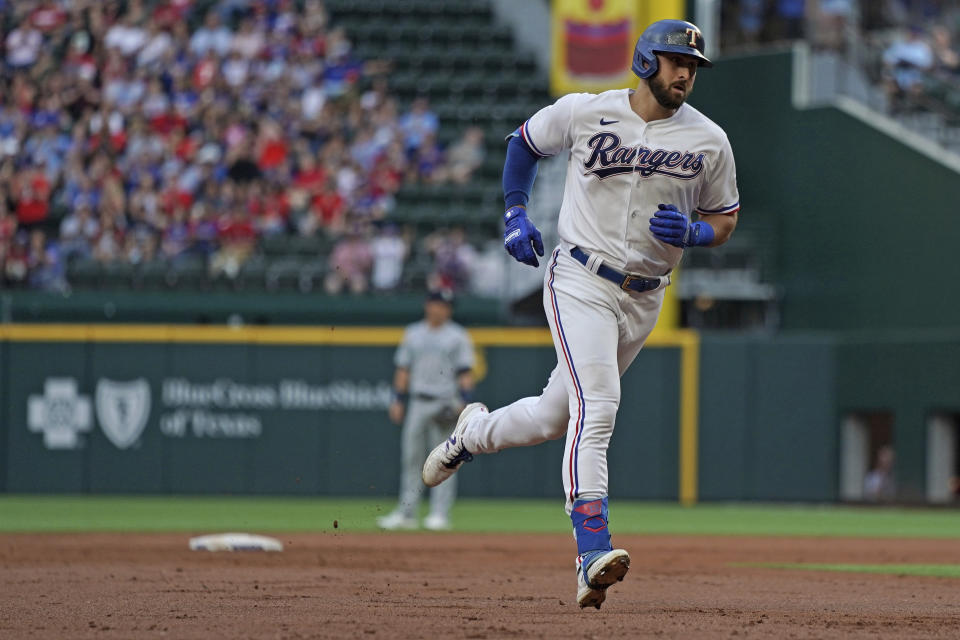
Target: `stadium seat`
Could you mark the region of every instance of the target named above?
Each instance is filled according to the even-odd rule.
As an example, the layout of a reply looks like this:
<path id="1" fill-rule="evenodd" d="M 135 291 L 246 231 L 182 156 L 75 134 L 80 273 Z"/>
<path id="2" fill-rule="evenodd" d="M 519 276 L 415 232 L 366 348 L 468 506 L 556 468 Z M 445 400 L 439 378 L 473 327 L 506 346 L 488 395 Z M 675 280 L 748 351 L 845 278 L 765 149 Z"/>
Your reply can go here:
<path id="1" fill-rule="evenodd" d="M 99 287 L 103 271 L 102 266 L 98 261 L 92 258 L 75 258 L 68 266 L 67 273 L 67 277 L 72 286 L 79 289 L 90 289 Z"/>
<path id="2" fill-rule="evenodd" d="M 291 239 L 284 234 L 271 234 L 263 237 L 261 241 L 261 245 L 264 253 L 267 257 L 280 256 L 290 253 L 290 245 Z"/>
<path id="3" fill-rule="evenodd" d="M 302 262 L 300 258 L 292 256 L 285 256 L 276 258 L 268 262 L 266 269 L 265 280 L 266 288 L 271 291 L 286 291 L 298 289 L 300 271 Z"/>
<path id="4" fill-rule="evenodd" d="M 317 259 L 304 261 L 301 266 L 297 285 L 300 292 L 305 293 L 322 290 L 323 286 L 323 281 L 327 271 L 327 266 L 325 261 Z"/>
<path id="5" fill-rule="evenodd" d="M 105 288 L 121 290 L 133 288 L 134 282 L 134 268 L 132 264 L 123 260 L 116 260 L 106 263 L 103 267 L 101 278 L 101 283 Z"/>
<path id="6" fill-rule="evenodd" d="M 199 289 L 204 281 L 207 273 L 206 262 L 202 256 L 190 254 L 179 256 L 172 261 L 167 278 L 168 285 L 174 288 Z"/>
<path id="7" fill-rule="evenodd" d="M 290 253 L 309 258 L 314 258 L 323 255 L 324 251 L 328 248 L 328 244 L 322 235 L 298 236 L 292 236 L 289 240 L 288 249 Z"/>
<path id="8" fill-rule="evenodd" d="M 167 260 L 157 259 L 142 264 L 137 271 L 135 277 L 135 286 L 145 290 L 157 290 L 161 289 L 165 286 L 167 273 L 169 268 Z"/>
<path id="9" fill-rule="evenodd" d="M 249 258 L 241 267 L 234 284 L 236 289 L 254 291 L 263 290 L 266 285 L 265 279 L 266 275 L 266 259 L 261 255 L 254 255 Z"/>

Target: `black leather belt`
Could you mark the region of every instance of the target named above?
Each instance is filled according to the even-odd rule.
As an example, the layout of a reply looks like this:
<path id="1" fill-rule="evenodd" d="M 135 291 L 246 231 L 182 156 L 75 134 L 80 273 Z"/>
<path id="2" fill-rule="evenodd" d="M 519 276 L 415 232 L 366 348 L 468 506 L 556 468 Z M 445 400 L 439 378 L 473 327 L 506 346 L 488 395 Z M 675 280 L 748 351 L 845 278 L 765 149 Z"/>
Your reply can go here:
<path id="1" fill-rule="evenodd" d="M 442 397 L 428 394 L 420 393 L 416 393 L 412 395 L 415 399 L 425 401 L 434 401 L 441 400 Z"/>
<path id="2" fill-rule="evenodd" d="M 645 292 L 659 288 L 662 279 L 656 277 L 650 278 L 624 274 L 601 263 L 596 274 L 617 284 L 621 289 L 639 292 Z M 591 256 L 578 247 L 573 247 L 570 251 L 571 256 L 585 266 Z"/>

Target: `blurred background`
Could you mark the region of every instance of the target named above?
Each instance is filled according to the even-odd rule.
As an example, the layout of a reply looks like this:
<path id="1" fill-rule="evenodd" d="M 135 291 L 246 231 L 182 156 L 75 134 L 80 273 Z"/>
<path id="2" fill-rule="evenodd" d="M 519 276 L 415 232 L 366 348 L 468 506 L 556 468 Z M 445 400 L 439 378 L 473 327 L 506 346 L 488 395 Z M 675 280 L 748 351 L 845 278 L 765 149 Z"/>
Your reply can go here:
<path id="1" fill-rule="evenodd" d="M 559 94 L 632 86 L 629 64 L 636 36 L 654 19 L 685 17 L 700 25 L 716 67 L 700 73 L 691 102 L 725 129 L 734 148 L 743 207 L 738 231 L 724 248 L 687 252 L 654 340 L 624 380 L 624 399 L 611 456 L 611 491 L 627 497 L 676 500 L 685 477 L 697 499 L 955 503 L 960 495 L 960 230 L 954 210 L 960 200 L 960 2 L 944 0 L 630 0 L 0 0 L 3 59 L 0 104 L 0 489 L 10 492 L 274 493 L 389 496 L 396 490 L 399 439 L 386 419 L 394 347 L 403 325 L 418 318 L 427 289 L 445 287 L 457 292 L 456 320 L 476 330 L 478 397 L 494 407 L 540 389 L 556 358 L 542 334 L 541 271 L 516 265 L 502 249 L 500 174 L 506 134 Z M 484 459 L 461 483 L 466 496 L 558 496 L 559 443 Z M 553 244 L 567 158 L 542 161 L 529 212 Z M 679 435 L 685 420 L 695 437 L 686 455 Z"/>

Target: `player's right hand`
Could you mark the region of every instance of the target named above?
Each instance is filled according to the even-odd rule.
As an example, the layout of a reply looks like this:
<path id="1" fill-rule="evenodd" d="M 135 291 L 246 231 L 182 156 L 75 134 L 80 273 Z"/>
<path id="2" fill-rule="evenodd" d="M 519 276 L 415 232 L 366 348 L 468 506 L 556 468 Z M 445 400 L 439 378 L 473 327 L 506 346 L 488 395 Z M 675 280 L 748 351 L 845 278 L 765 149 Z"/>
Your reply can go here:
<path id="1" fill-rule="evenodd" d="M 505 226 L 504 239 L 504 245 L 509 254 L 518 261 L 536 267 L 540 264 L 535 255 L 544 256 L 544 249 L 541 234 L 527 216 L 524 207 L 519 205 L 509 208 L 504 215 Z"/>

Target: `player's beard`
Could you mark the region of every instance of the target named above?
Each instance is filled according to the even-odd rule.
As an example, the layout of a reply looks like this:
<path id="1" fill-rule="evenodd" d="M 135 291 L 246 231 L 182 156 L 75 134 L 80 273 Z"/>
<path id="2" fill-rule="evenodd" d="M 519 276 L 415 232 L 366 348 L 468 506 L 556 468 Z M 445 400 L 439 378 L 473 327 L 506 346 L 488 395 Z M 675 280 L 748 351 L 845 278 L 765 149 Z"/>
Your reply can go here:
<path id="1" fill-rule="evenodd" d="M 663 82 L 658 71 L 656 74 L 648 79 L 648 85 L 652 94 L 659 104 L 666 109 L 676 110 L 684 103 L 689 92 L 685 91 L 681 97 L 675 98 L 671 91 L 671 86 Z"/>

